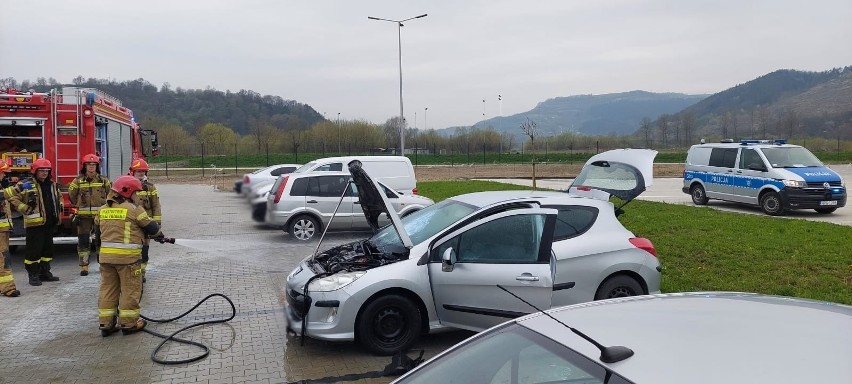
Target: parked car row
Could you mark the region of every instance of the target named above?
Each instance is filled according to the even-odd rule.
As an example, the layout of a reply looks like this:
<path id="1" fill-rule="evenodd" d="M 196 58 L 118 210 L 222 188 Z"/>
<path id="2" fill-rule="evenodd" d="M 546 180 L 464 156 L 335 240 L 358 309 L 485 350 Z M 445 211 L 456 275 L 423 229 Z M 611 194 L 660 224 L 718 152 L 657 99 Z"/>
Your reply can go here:
<path id="1" fill-rule="evenodd" d="M 289 164 L 275 165 L 245 176 L 242 186 L 243 194 L 251 203 L 253 219 L 270 227 L 281 228 L 295 240 L 303 241 L 312 240 L 325 229 L 336 231 L 362 231 L 371 229 L 361 209 L 357 189 L 344 165 L 357 157 L 333 157 L 315 160 L 298 167 Z M 363 156 L 358 158 L 374 176 L 399 215 L 404 216 L 433 204 L 431 199 L 416 195 L 416 179 L 410 159 L 402 156 Z M 386 216 L 378 219 L 383 225 L 389 222 Z"/>

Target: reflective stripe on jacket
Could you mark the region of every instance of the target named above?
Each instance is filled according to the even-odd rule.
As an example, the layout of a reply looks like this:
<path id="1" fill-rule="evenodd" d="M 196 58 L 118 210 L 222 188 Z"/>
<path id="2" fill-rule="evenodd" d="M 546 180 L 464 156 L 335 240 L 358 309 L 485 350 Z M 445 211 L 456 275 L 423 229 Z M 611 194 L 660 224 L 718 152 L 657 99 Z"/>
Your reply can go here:
<path id="1" fill-rule="evenodd" d="M 107 205 L 100 207 L 99 213 L 95 218 L 95 223 L 99 226 L 101 243 L 100 254 L 100 263 L 115 264 L 131 264 L 141 259 L 142 247 L 145 235 L 142 228 L 149 225 L 152 221 L 143 208 L 128 201 L 118 203 L 112 200 L 108 200 Z"/>

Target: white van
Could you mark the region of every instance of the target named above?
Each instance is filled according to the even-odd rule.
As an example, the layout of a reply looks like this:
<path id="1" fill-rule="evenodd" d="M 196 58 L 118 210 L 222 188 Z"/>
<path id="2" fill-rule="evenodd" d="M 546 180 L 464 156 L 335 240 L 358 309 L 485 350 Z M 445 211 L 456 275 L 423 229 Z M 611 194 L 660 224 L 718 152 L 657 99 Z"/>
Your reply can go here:
<path id="1" fill-rule="evenodd" d="M 796 145 L 786 144 L 785 140 L 743 140 L 739 143 L 730 142 L 694 145 L 689 150 L 684 171 L 683 192 L 691 195 L 694 203 L 698 205 L 706 205 L 709 199 L 715 199 L 757 205 L 768 215 L 781 215 L 787 210 L 802 209 L 814 209 L 817 213 L 828 214 L 846 205 L 847 195 L 845 184 L 841 176 L 823 164 L 806 148 Z"/>
<path id="2" fill-rule="evenodd" d="M 363 169 L 367 171 L 371 176 L 375 180 L 381 181 L 386 186 L 398 192 L 405 194 L 417 194 L 416 179 L 413 166 L 409 158 L 402 156 L 345 156 L 341 157 L 331 157 L 318 159 L 307 163 L 293 172 L 298 173 L 324 171 L 345 171 L 347 164 L 353 160 L 357 160 L 361 161 Z"/>

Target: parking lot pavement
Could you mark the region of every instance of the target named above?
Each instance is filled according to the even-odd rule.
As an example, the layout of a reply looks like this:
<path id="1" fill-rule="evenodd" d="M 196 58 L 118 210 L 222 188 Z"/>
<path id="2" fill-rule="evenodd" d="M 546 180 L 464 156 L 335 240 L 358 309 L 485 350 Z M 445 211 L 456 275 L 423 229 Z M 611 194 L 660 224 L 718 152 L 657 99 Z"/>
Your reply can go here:
<path id="1" fill-rule="evenodd" d="M 352 343 L 328 343 L 309 339 L 300 347 L 298 337 L 286 334 L 282 282 L 288 272 L 305 256 L 313 252 L 317 242 L 298 243 L 285 236 L 282 231 L 258 227 L 251 219 L 249 206 L 232 192 L 218 191 L 209 186 L 160 184 L 158 188 L 164 208 L 164 234 L 178 239 L 175 245 L 153 243 L 141 313 L 152 318 L 169 318 L 183 313 L 210 293 L 223 293 L 234 301 L 238 313 L 231 322 L 195 328 L 178 336 L 204 343 L 211 348 L 210 355 L 199 362 L 166 366 L 151 362 L 150 354 L 161 340 L 144 333 L 123 336 L 119 333 L 102 339 L 97 327 L 97 299 L 99 272 L 94 262 L 89 277 L 79 276 L 75 246 L 58 246 L 52 271 L 62 280 L 37 287 L 28 286 L 23 265 L 23 248 L 13 253 L 11 262 L 21 297 L 12 299 L 0 297 L 0 383 L 291 383 L 382 370 L 391 358 L 371 355 Z M 149 323 L 148 327 L 161 333 L 167 333 L 194 322 L 230 316 L 230 306 L 221 298 L 214 298 L 183 319 L 167 324 Z M 424 349 L 428 358 L 471 335 L 467 331 L 427 336 L 416 348 Z M 198 348 L 170 345 L 158 357 L 172 359 L 188 358 L 199 353 Z M 365 234 L 330 234 L 324 242 L 322 248 L 362 238 Z M 361 383 L 387 383 L 392 377 L 357 381 Z"/>

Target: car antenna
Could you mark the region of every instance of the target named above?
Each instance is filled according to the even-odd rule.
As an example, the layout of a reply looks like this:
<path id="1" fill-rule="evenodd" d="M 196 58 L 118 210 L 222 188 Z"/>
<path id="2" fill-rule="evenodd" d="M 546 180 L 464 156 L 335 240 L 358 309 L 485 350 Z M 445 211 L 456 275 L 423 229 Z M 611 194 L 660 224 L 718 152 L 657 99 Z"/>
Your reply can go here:
<path id="1" fill-rule="evenodd" d="M 503 286 L 498 284 L 497 287 L 508 293 L 523 302 L 550 318 L 592 344 L 598 348 L 601 352 L 600 361 L 607 363 L 613 363 L 625 360 L 633 355 L 634 351 L 624 346 L 604 346 L 575 328 L 569 326 L 556 318 L 515 294 L 511 292 Z"/>

